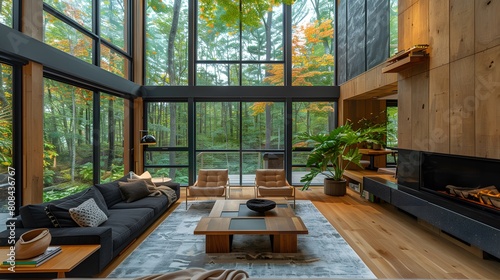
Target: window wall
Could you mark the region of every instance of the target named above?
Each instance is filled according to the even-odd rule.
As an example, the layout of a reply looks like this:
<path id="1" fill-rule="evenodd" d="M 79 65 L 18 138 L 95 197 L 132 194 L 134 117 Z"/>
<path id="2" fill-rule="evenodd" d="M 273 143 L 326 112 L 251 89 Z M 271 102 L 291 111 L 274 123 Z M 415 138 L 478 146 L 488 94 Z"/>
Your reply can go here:
<path id="1" fill-rule="evenodd" d="M 124 176 L 124 151 L 123 146 L 124 136 L 125 100 L 111 95 L 90 90 L 51 79 L 45 77 L 44 85 L 44 201 L 49 201 L 60 198 L 87 188 L 95 183 L 112 181 Z M 97 139 L 93 136 L 99 131 Z"/>
<path id="2" fill-rule="evenodd" d="M 90 0 L 79 1 L 75 0 L 44 0 L 44 42 L 89 63 L 96 65 L 110 72 L 127 79 L 131 78 L 130 31 L 130 0 L 100 0 L 96 1 Z"/>
<path id="3" fill-rule="evenodd" d="M 13 96 L 14 92 L 13 85 L 13 67 L 4 63 L 0 63 L 0 230 L 5 230 L 6 220 L 11 217 L 11 212 L 15 206 L 15 201 L 16 193 L 15 189 L 16 185 L 16 173 L 19 172 L 14 164 L 14 152 L 13 141 L 14 137 L 13 132 Z"/>

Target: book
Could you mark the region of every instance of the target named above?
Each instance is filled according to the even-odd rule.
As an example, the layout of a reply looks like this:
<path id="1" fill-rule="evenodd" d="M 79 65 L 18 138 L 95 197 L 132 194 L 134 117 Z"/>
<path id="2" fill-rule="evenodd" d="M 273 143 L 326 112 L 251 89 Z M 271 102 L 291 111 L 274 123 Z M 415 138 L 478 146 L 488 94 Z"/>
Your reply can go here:
<path id="1" fill-rule="evenodd" d="M 61 252 L 62 251 L 60 246 L 49 246 L 44 253 L 38 256 L 29 259 L 15 260 L 14 262 L 15 266 L 22 267 L 35 267 L 40 265 L 46 261 L 50 259 Z M 1 265 L 3 267 L 7 267 L 12 266 L 12 261 L 8 260 L 4 260 Z"/>

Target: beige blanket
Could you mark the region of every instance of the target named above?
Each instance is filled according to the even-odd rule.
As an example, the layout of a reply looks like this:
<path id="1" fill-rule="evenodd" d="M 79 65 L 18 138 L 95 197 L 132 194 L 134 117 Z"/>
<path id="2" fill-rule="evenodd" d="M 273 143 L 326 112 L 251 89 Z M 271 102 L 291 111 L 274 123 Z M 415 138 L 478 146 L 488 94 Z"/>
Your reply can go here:
<path id="1" fill-rule="evenodd" d="M 151 185 L 147 184 L 150 192 L 150 195 L 148 196 L 159 196 L 163 194 L 165 194 L 168 198 L 170 203 L 172 203 L 177 200 L 177 196 L 174 190 L 173 191 L 170 187 L 161 185 L 159 186 Z"/>
<path id="2" fill-rule="evenodd" d="M 248 275 L 245 271 L 239 270 L 225 269 L 227 270 L 221 269 L 207 270 L 200 268 L 191 268 L 169 273 L 152 275 L 136 278 L 138 280 L 240 280 L 247 279 Z"/>

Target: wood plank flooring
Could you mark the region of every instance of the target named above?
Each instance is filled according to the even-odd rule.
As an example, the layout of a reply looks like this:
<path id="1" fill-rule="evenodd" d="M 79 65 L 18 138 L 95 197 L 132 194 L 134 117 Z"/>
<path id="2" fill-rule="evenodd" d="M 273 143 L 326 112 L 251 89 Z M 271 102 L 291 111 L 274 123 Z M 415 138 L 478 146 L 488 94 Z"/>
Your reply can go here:
<path id="1" fill-rule="evenodd" d="M 386 203 L 371 203 L 362 198 L 356 193 L 348 190 L 347 195 L 341 197 L 325 196 L 321 187 L 312 187 L 307 191 L 297 191 L 297 199 L 311 200 L 319 210 L 339 232 L 378 278 L 385 279 L 500 279 L 500 262 L 496 260 L 485 260 L 464 249 L 448 238 L 440 236 L 419 223 L 416 219 Z M 173 211 L 174 206 L 140 238 L 119 256 L 99 277 L 106 277 L 157 225 Z M 253 187 L 231 187 L 231 199 L 248 199 L 253 197 Z M 181 190 L 181 199 L 176 203 L 184 207 L 184 190 Z"/>

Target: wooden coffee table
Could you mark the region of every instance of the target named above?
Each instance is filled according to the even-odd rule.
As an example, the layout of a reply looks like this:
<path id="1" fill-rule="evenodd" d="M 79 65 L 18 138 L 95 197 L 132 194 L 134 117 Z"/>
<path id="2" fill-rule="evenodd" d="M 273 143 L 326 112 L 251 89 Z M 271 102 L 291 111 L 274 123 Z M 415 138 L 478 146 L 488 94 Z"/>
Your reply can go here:
<path id="1" fill-rule="evenodd" d="M 209 216 L 201 218 L 193 234 L 206 235 L 206 253 L 227 253 L 231 251 L 231 243 L 233 234 L 270 235 L 273 253 L 293 253 L 297 252 L 297 234 L 308 234 L 308 231 L 301 218 L 296 216 L 293 210 L 286 202 L 277 204 L 276 208 L 262 214 L 251 210 L 246 207 L 246 200 L 217 200 Z"/>
<path id="2" fill-rule="evenodd" d="M 10 271 L 5 267 L 0 268 L 0 274 L 11 273 L 57 273 L 57 278 L 65 278 L 65 273 L 70 271 L 100 248 L 100 245 L 60 245 L 61 249 L 60 253 L 43 263 L 37 267 L 23 267 L 15 266 L 15 272 Z M 0 250 L 1 261 L 8 258 L 6 257 L 9 252 L 9 247 L 1 247 Z"/>

